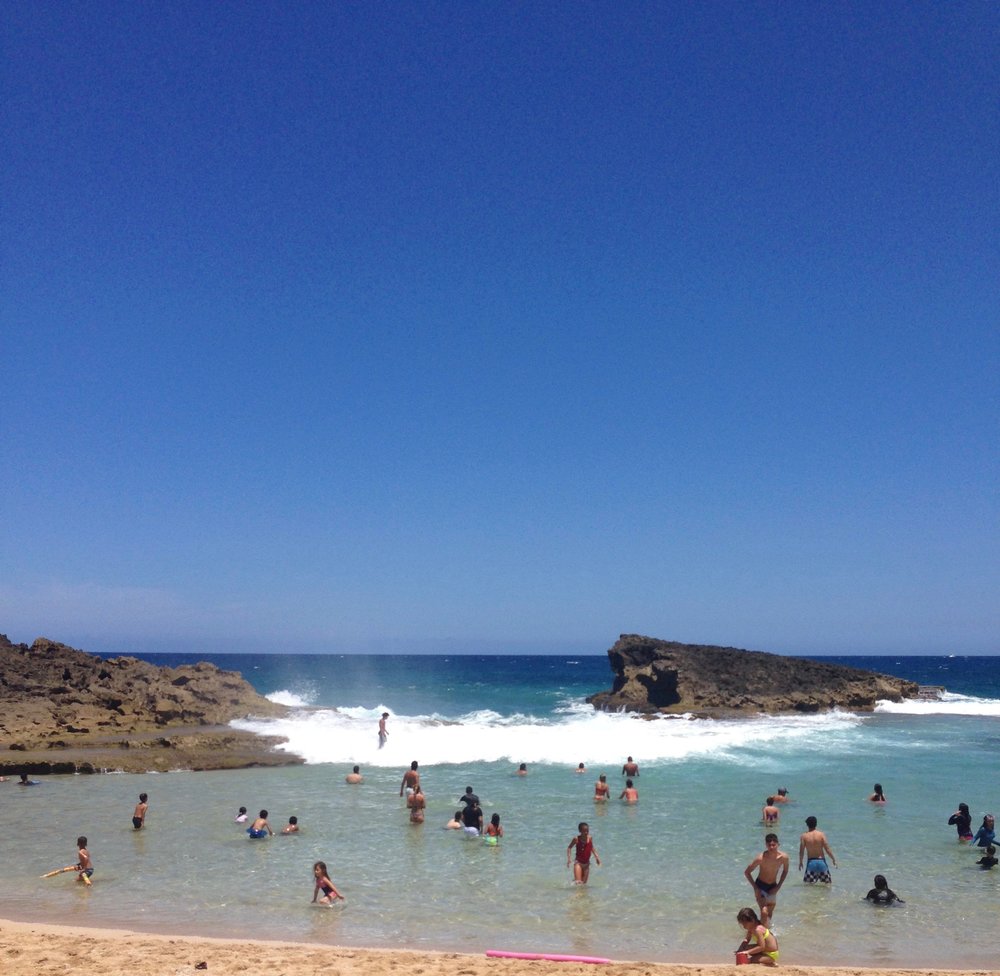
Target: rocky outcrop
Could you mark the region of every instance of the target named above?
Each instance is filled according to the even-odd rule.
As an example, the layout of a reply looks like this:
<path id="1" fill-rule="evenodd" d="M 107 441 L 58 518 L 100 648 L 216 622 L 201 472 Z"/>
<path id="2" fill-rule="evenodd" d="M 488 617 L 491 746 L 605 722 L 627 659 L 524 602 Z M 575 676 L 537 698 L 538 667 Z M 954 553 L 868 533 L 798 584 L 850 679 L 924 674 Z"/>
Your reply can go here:
<path id="1" fill-rule="evenodd" d="M 615 678 L 611 690 L 596 694 L 586 699 L 598 709 L 656 714 L 716 714 L 731 712 L 815 712 L 839 707 L 854 710 L 871 710 L 878 700 L 898 701 L 918 696 L 917 683 L 854 668 L 742 649 L 677 643 L 638 635 L 623 635 L 607 653 Z"/>
<path id="2" fill-rule="evenodd" d="M 128 656 L 106 660 L 41 637 L 31 645 L 11 643 L 5 635 L 0 635 L 0 771 L 65 771 L 68 765 L 81 772 L 104 768 L 147 769 L 182 768 L 212 768 L 297 762 L 298 758 L 272 750 L 276 742 L 226 728 L 231 719 L 247 716 L 273 717 L 285 714 L 286 708 L 259 695 L 239 674 L 205 663 L 166 669 Z"/>

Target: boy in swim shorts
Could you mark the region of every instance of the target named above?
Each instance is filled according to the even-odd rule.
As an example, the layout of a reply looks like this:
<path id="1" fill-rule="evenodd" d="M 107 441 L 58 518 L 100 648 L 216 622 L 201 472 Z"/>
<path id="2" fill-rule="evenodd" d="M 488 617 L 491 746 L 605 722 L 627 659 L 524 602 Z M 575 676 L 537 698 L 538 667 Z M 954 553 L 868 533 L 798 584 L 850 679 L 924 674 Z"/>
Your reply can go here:
<path id="1" fill-rule="evenodd" d="M 800 835 L 799 860 L 799 870 L 803 868 L 804 855 L 808 854 L 808 860 L 803 878 L 804 883 L 810 884 L 819 882 L 828 884 L 833 883 L 825 855 L 829 855 L 831 861 L 836 867 L 836 860 L 823 832 L 817 829 L 817 819 L 814 815 L 806 818 L 807 831 Z"/>
<path id="2" fill-rule="evenodd" d="M 148 795 L 144 792 L 139 794 L 139 803 L 136 805 L 132 819 L 132 825 L 135 830 L 141 829 L 144 825 L 144 820 L 148 806 Z"/>
<path id="3" fill-rule="evenodd" d="M 787 854 L 779 850 L 779 841 L 776 834 L 770 833 L 765 837 L 766 848 L 745 869 L 745 876 L 754 889 L 754 894 L 761 913 L 762 924 L 770 926 L 776 906 L 777 895 L 790 870 L 790 860 Z M 754 868 L 758 869 L 757 878 L 752 877 Z"/>

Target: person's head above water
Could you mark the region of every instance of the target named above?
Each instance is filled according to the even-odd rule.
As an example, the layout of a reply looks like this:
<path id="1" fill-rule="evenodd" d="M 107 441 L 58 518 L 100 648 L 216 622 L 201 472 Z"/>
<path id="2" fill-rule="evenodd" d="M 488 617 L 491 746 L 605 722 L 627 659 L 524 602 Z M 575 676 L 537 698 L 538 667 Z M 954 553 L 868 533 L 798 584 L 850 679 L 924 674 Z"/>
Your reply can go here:
<path id="1" fill-rule="evenodd" d="M 816 829 L 817 825 L 817 818 L 814 816 L 810 816 L 806 818 L 805 822 L 807 826 L 810 830 Z"/>

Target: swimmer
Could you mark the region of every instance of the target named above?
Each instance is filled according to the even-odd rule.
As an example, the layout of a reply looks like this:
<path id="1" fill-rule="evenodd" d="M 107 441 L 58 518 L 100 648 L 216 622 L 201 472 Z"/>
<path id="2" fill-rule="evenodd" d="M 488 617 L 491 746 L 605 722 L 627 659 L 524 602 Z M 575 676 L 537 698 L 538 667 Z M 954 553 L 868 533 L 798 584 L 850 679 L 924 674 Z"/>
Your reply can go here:
<path id="1" fill-rule="evenodd" d="M 349 784 L 359 784 L 363 782 L 363 777 L 360 772 L 360 767 L 356 764 L 350 773 L 345 776 L 345 782 Z"/>
<path id="2" fill-rule="evenodd" d="M 594 797 L 594 802 L 605 802 L 609 800 L 610 796 L 610 788 L 606 781 L 606 774 L 600 774 L 599 778 L 594 787 L 595 792 Z"/>
<path id="3" fill-rule="evenodd" d="M 578 824 L 578 834 L 570 842 L 567 848 L 567 868 L 572 866 L 574 877 L 574 884 L 581 885 L 587 884 L 589 877 L 591 855 L 599 867 L 602 863 L 594 845 L 593 839 L 589 831 L 589 826 L 585 821 Z M 575 860 L 572 860 L 572 853 L 575 848 Z"/>
<path id="4" fill-rule="evenodd" d="M 746 933 L 746 937 L 736 952 L 745 954 L 749 963 L 773 966 L 777 964 L 779 952 L 776 938 L 766 925 L 762 924 L 752 908 L 747 907 L 740 910 L 737 916 L 737 920 L 743 927 Z"/>
<path id="5" fill-rule="evenodd" d="M 973 837 L 971 826 L 971 815 L 967 803 L 959 803 L 957 811 L 951 815 L 947 824 L 956 826 L 959 843 L 967 843 L 971 841 Z"/>
<path id="6" fill-rule="evenodd" d="M 140 830 L 144 825 L 144 821 L 148 806 L 148 795 L 144 792 L 139 794 L 139 801 L 134 810 L 132 821 L 133 829 Z"/>
<path id="7" fill-rule="evenodd" d="M 775 803 L 775 796 L 770 796 L 766 798 L 764 807 L 762 809 L 762 821 L 765 825 L 772 826 L 777 824 L 780 818 L 780 812 Z"/>
<path id="8" fill-rule="evenodd" d="M 412 791 L 419 783 L 420 775 L 418 769 L 418 762 L 415 760 L 411 762 L 410 769 L 404 773 L 399 793 L 401 797 L 404 795 L 404 790 Z"/>
<path id="9" fill-rule="evenodd" d="M 282 828 L 281 833 L 283 835 L 298 833 L 299 831 L 298 821 L 296 816 L 291 816 L 286 826 Z"/>
<path id="10" fill-rule="evenodd" d="M 503 829 L 500 823 L 500 817 L 499 813 L 493 813 L 491 819 L 484 832 L 484 838 L 487 844 L 491 846 L 497 845 L 500 838 L 503 837 Z"/>
<path id="11" fill-rule="evenodd" d="M 516 775 L 521 776 L 527 776 L 528 772 L 526 766 L 526 764 L 522 762 L 519 766 L 518 771 L 517 769 Z"/>
<path id="12" fill-rule="evenodd" d="M 410 814 L 409 819 L 411 824 L 421 824 L 424 822 L 426 801 L 422 789 L 418 783 L 414 788 L 408 799 L 407 804 L 410 809 Z"/>
<path id="13" fill-rule="evenodd" d="M 268 810 L 262 809 L 252 825 L 247 830 L 250 839 L 258 839 L 273 836 L 273 831 L 268 822 Z"/>
<path id="14" fill-rule="evenodd" d="M 320 903 L 330 905 L 337 900 L 346 900 L 342 894 L 337 890 L 328 876 L 328 870 L 325 862 L 318 861 L 314 863 L 313 872 L 315 884 L 312 902 L 315 903 L 321 891 L 323 896 L 319 899 Z"/>
<path id="15" fill-rule="evenodd" d="M 238 813 L 233 822 L 240 823 L 244 823 L 248 819 L 247 810 L 246 806 L 240 806 L 238 812 Z"/>
<path id="16" fill-rule="evenodd" d="M 998 862 L 996 855 L 996 847 L 990 844 L 986 849 L 986 855 L 976 862 L 984 870 L 988 870 L 993 868 Z"/>
<path id="17" fill-rule="evenodd" d="M 790 860 L 788 854 L 779 850 L 779 841 L 776 834 L 770 832 L 765 839 L 766 849 L 747 866 L 744 873 L 746 878 L 751 885 L 761 914 L 762 923 L 769 928 L 772 921 L 778 893 L 790 870 Z M 753 869 L 758 869 L 757 878 L 752 877 Z"/>
<path id="18" fill-rule="evenodd" d="M 620 800 L 624 800 L 627 804 L 632 804 L 637 803 L 639 798 L 638 791 L 634 786 L 633 781 L 630 777 L 626 782 L 625 787 L 619 797 Z"/>
<path id="19" fill-rule="evenodd" d="M 581 774 L 586 772 L 585 764 L 581 761 L 575 771 L 576 773 Z"/>
<path id="20" fill-rule="evenodd" d="M 836 866 L 836 860 L 824 833 L 817 829 L 817 819 L 814 815 L 806 818 L 807 831 L 800 835 L 799 860 L 799 870 L 803 867 L 804 854 L 808 854 L 808 861 L 803 879 L 808 884 L 819 882 L 829 884 L 833 882 L 825 857 L 828 854 L 834 866 Z"/>
<path id="21" fill-rule="evenodd" d="M 774 802 L 777 804 L 782 804 L 790 802 L 787 788 L 781 786 L 777 791 L 774 797 Z"/>
<path id="22" fill-rule="evenodd" d="M 882 785 L 879 783 L 875 783 L 873 787 L 873 792 L 868 798 L 870 802 L 877 803 L 885 803 L 887 799 L 883 791 Z"/>
<path id="23" fill-rule="evenodd" d="M 904 901 L 897 896 L 889 887 L 886 879 L 883 875 L 879 874 L 874 876 L 874 887 L 865 895 L 865 900 L 878 905 L 891 905 L 894 901 L 904 905 Z"/>
<path id="24" fill-rule="evenodd" d="M 444 829 L 462 829 L 463 825 L 461 820 L 462 816 L 462 810 L 457 810 L 454 815 L 453 818 L 444 825 Z"/>

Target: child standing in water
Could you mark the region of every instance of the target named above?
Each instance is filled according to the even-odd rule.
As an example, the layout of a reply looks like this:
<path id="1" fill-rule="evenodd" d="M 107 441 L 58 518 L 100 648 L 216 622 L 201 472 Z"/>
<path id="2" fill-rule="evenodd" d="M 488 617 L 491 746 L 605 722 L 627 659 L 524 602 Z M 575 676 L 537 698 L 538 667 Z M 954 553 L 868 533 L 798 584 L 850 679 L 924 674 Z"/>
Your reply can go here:
<path id="1" fill-rule="evenodd" d="M 144 825 L 144 820 L 148 806 L 148 795 L 144 792 L 139 794 L 139 801 L 135 808 L 132 819 L 132 825 L 135 830 L 141 829 Z"/>
<path id="2" fill-rule="evenodd" d="M 774 935 L 760 922 L 754 909 L 747 907 L 740 910 L 737 916 L 737 920 L 743 927 L 747 936 L 736 951 L 738 961 L 742 953 L 745 962 L 770 966 L 776 966 L 779 954 L 777 941 Z"/>
<path id="3" fill-rule="evenodd" d="M 484 832 L 484 837 L 485 841 L 488 846 L 496 846 L 499 840 L 503 835 L 503 829 L 500 823 L 500 817 L 499 813 L 494 813 Z"/>
<path id="4" fill-rule="evenodd" d="M 88 841 L 86 836 L 81 836 L 77 838 L 78 855 L 78 862 L 76 866 L 78 873 L 78 880 L 89 886 L 94 872 L 93 865 L 87 847 Z"/>
<path id="5" fill-rule="evenodd" d="M 575 860 L 572 864 L 575 884 L 584 885 L 588 883 L 591 855 L 600 867 L 601 861 L 594 845 L 593 839 L 589 831 L 589 826 L 586 822 L 582 822 L 577 825 L 579 833 L 570 842 L 567 848 L 567 867 L 571 867 L 571 856 L 575 847 Z"/>
<path id="6" fill-rule="evenodd" d="M 315 884 L 312 902 L 315 903 L 322 890 L 323 894 L 319 901 L 323 904 L 330 905 L 337 900 L 346 900 L 335 887 L 328 876 L 328 870 L 325 862 L 319 861 L 314 863 L 313 872 Z"/>

